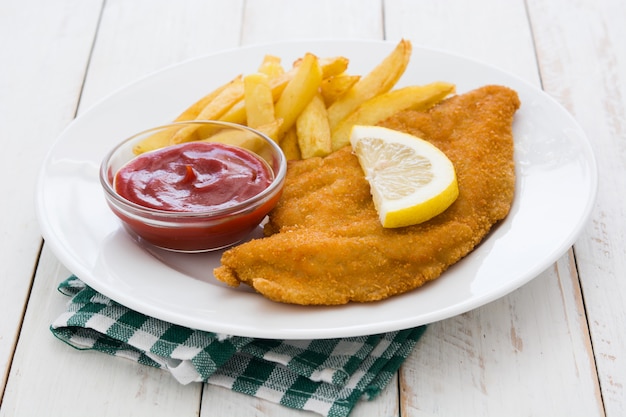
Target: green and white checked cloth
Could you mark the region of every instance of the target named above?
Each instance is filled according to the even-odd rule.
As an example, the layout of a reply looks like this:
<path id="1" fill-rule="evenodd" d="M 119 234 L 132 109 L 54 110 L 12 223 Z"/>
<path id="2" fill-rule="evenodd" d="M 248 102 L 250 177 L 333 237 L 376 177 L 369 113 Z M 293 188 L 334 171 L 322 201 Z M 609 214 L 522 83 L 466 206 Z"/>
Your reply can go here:
<path id="1" fill-rule="evenodd" d="M 274 340 L 222 335 L 186 328 L 149 317 L 124 307 L 87 286 L 74 275 L 60 284 L 59 291 L 72 297 L 65 312 L 50 327 L 56 337 L 74 347 L 83 350 L 90 349 L 133 360 L 139 363 L 167 370 L 182 384 L 202 381 L 261 398 L 296 409 L 309 410 L 326 416 L 347 417 L 359 400 L 375 398 L 389 382 L 425 330 L 425 326 L 369 336 L 314 340 Z"/>

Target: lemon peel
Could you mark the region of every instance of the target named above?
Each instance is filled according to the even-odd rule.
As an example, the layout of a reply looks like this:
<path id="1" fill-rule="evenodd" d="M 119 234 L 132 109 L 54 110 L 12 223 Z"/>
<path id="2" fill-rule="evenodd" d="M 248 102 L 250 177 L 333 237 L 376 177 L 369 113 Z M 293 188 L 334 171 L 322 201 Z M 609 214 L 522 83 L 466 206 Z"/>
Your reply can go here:
<path id="1" fill-rule="evenodd" d="M 397 228 L 421 223 L 431 219 L 444 211 L 457 199 L 459 192 L 456 174 L 453 164 L 442 151 L 424 139 L 402 132 L 382 127 L 356 125 L 351 129 L 350 142 L 368 181 L 375 206 L 383 228 Z"/>

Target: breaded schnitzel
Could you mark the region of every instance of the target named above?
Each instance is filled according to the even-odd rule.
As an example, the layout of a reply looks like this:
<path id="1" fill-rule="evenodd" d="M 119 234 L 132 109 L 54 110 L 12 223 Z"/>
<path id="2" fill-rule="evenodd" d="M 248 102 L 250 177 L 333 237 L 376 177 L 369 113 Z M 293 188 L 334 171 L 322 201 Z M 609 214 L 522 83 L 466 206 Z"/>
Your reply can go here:
<path id="1" fill-rule="evenodd" d="M 520 103 L 516 92 L 505 87 L 487 86 L 448 99 L 426 112 L 408 111 L 397 114 L 381 124 L 386 127 L 410 133 L 428 140 L 443 151 L 455 165 L 460 193 L 456 201 L 443 213 L 424 223 L 397 229 L 384 229 L 380 224 L 364 174 L 350 147 L 345 147 L 326 157 L 292 162 L 289 166 L 284 192 L 279 204 L 270 215 L 265 231 L 267 237 L 254 240 L 228 250 L 222 255 L 222 266 L 214 270 L 216 278 L 233 286 L 246 283 L 268 298 L 279 302 L 309 305 L 331 305 L 379 300 L 414 289 L 440 276 L 446 269 L 469 253 L 486 235 L 494 224 L 507 216 L 513 199 L 515 179 L 513 152 L 512 121 Z"/>

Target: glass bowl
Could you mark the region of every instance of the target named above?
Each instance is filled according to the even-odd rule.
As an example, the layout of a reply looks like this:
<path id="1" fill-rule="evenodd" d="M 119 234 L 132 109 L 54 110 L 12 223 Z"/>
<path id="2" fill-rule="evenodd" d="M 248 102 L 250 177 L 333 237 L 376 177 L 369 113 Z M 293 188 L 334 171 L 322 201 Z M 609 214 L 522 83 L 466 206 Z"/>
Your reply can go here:
<path id="1" fill-rule="evenodd" d="M 163 249 L 180 252 L 204 252 L 227 247 L 235 244 L 248 236 L 262 221 L 279 200 L 286 175 L 286 157 L 278 145 L 271 139 L 260 132 L 244 126 L 218 121 L 189 121 L 170 124 L 150 129 L 137 134 L 125 140 L 115 147 L 104 157 L 100 169 L 100 181 L 103 188 L 106 200 L 113 213 L 120 219 L 124 227 L 136 240 L 150 244 Z M 200 211 L 175 211 L 147 207 L 123 197 L 116 191 L 114 184 L 116 173 L 133 159 L 155 152 L 171 145 L 173 135 L 184 133 L 188 144 L 198 141 L 220 143 L 244 149 L 256 156 L 268 166 L 271 178 L 269 185 L 257 194 L 227 207 L 211 208 Z M 139 148 L 155 148 L 138 156 L 137 152 Z"/>

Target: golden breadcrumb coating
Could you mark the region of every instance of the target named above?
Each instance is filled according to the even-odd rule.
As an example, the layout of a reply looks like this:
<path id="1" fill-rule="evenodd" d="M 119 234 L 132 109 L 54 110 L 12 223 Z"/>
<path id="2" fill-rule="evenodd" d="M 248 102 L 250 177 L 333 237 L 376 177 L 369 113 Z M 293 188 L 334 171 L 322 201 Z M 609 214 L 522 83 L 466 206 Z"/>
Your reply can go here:
<path id="1" fill-rule="evenodd" d="M 214 272 L 217 279 L 236 287 L 241 281 L 251 286 L 267 298 L 280 302 L 308 305 L 329 305 L 380 300 L 412 290 L 438 277 L 451 265 L 459 261 L 481 242 L 495 223 L 507 216 L 513 200 L 515 184 L 514 150 L 512 127 L 514 115 L 521 104 L 515 91 L 502 86 L 487 86 L 448 99 L 426 112 L 405 111 L 390 118 L 380 125 L 413 134 L 429 141 L 442 150 L 455 165 L 460 193 L 456 201 L 445 212 L 422 224 L 396 229 L 386 229 L 381 226 L 362 170 L 350 147 L 346 147 L 324 158 L 290 162 L 283 197 L 271 214 L 265 230 L 267 237 L 251 241 L 227 250 L 223 255 L 220 266 Z"/>

